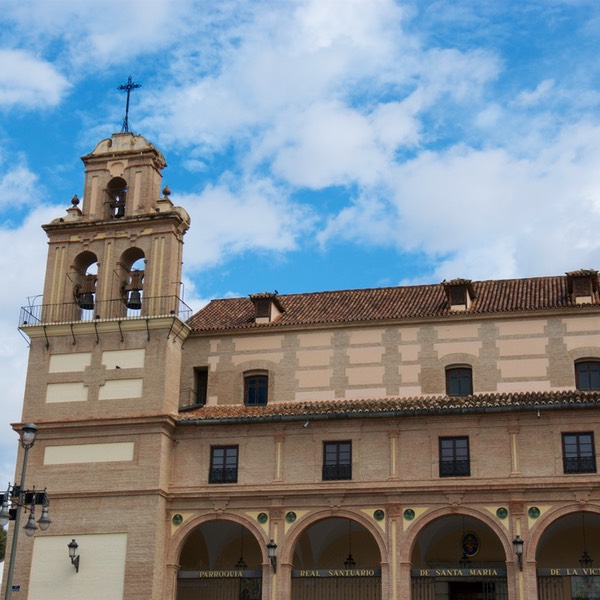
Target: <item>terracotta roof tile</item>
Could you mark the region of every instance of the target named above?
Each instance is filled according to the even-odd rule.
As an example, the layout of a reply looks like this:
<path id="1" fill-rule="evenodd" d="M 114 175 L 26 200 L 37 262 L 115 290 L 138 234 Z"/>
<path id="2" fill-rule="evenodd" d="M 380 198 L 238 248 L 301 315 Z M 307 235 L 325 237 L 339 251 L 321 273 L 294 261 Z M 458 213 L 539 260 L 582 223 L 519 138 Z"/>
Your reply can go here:
<path id="1" fill-rule="evenodd" d="M 277 299 L 285 311 L 271 323 L 254 323 L 255 311 L 250 297 L 214 300 L 190 318 L 189 324 L 195 331 L 207 331 L 258 328 L 275 328 L 285 326 L 366 322 L 378 320 L 396 320 L 468 314 L 474 315 L 481 314 L 558 309 L 580 310 L 583 305 L 575 302 L 568 290 L 568 276 L 557 276 L 520 279 L 478 281 L 471 282 L 474 292 L 474 301 L 467 311 L 450 311 L 443 283 L 428 285 L 348 290 L 297 294 L 278 295 Z M 591 304 L 600 305 L 600 293 L 595 285 Z"/>
<path id="2" fill-rule="evenodd" d="M 209 405 L 188 410 L 182 410 L 179 414 L 179 421 L 227 422 L 232 420 L 253 421 L 274 421 L 291 419 L 344 417 L 353 416 L 414 416 L 426 414 L 437 414 L 481 412 L 492 412 L 515 409 L 544 410 L 561 408 L 590 407 L 597 407 L 600 400 L 600 392 L 561 391 L 553 392 L 490 393 L 461 397 L 435 396 L 404 398 L 391 397 L 379 399 L 335 400 L 270 403 L 266 406 L 224 405 Z"/>

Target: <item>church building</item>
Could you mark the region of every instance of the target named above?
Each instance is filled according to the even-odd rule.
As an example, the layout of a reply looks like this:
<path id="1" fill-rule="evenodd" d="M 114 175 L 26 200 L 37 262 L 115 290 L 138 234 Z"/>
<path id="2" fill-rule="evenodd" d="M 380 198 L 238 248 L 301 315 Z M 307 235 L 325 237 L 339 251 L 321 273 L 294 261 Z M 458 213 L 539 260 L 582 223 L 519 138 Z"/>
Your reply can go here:
<path id="1" fill-rule="evenodd" d="M 289 294 L 256 290 L 248 297 L 213 300 L 194 315 L 181 299 L 184 236 L 191 222 L 185 209 L 174 205 L 161 179 L 166 159 L 145 137 L 124 132 L 102 141 L 86 157 L 83 202 L 75 196 L 64 215 L 43 226 L 49 242 L 42 302 L 22 309 L 18 326 L 31 343 L 22 419 L 12 427 L 19 434 L 25 424 L 36 424 L 35 443 L 21 446 L 15 472 L 30 495 L 13 490 L 1 495 L 3 510 L 13 518 L 19 500 L 32 536 L 19 535 L 15 553 L 10 550 L 15 527 L 10 527 L 6 561 L 15 569 L 1 591 L 4 598 L 39 600 L 576 600 L 600 598 L 600 485 L 595 444 L 600 435 L 600 296 L 598 271 L 589 269 L 536 278 L 478 281 L 462 278 L 426 285 Z"/>

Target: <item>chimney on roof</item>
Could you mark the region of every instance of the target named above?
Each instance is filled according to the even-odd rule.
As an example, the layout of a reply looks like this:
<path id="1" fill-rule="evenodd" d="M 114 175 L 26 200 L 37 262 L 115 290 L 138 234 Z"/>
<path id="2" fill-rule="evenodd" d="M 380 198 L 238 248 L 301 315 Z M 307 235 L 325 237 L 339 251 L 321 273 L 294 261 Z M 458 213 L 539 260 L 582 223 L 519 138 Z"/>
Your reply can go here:
<path id="1" fill-rule="evenodd" d="M 475 297 L 474 289 L 470 279 L 457 278 L 452 280 L 442 282 L 447 296 L 449 309 L 452 311 L 462 311 L 467 310 L 470 308 Z"/>
<path id="2" fill-rule="evenodd" d="M 577 304 L 591 303 L 593 299 L 593 293 L 597 292 L 598 288 L 598 271 L 591 269 L 583 269 L 566 273 L 567 277 L 568 292 Z"/>
<path id="3" fill-rule="evenodd" d="M 255 310 L 255 323 L 268 323 L 278 318 L 284 311 L 276 293 L 266 292 L 250 295 L 250 298 L 253 303 Z"/>

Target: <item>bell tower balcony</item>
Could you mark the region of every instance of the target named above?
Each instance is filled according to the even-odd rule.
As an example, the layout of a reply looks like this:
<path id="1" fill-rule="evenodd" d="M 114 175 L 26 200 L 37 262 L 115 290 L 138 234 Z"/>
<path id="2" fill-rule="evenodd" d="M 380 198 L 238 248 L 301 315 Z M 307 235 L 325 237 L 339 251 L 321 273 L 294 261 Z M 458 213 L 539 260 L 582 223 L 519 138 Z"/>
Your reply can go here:
<path id="1" fill-rule="evenodd" d="M 31 327 L 92 322 L 114 322 L 171 318 L 176 318 L 184 323 L 191 315 L 192 309 L 176 296 L 168 296 L 150 297 L 142 296 L 134 291 L 122 298 L 103 301 L 96 301 L 91 293 L 82 296 L 82 300 L 57 304 L 44 304 L 25 306 L 21 308 L 18 327 L 23 330 Z"/>

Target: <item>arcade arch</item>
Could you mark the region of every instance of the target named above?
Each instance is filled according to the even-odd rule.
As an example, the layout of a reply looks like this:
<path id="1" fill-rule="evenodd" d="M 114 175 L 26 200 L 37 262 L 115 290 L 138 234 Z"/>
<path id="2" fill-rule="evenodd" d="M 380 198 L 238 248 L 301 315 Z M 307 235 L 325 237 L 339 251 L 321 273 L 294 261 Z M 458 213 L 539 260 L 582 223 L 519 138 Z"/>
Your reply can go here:
<path id="1" fill-rule="evenodd" d="M 181 546 L 176 600 L 262 600 L 262 591 L 263 553 L 254 532 L 242 523 L 224 519 L 219 519 L 202 522 L 188 532 Z"/>
<path id="2" fill-rule="evenodd" d="M 320 519 L 309 524 L 298 534 L 293 544 L 291 599 L 296 600 L 380 600 L 382 596 L 381 569 L 382 558 L 378 543 L 371 532 L 360 522 L 347 517 L 333 516 Z"/>
<path id="3" fill-rule="evenodd" d="M 506 552 L 504 543 L 495 530 L 481 519 L 469 514 L 450 514 L 433 519 L 419 530 L 414 537 L 410 560 L 412 567 L 412 600 L 506 600 L 508 596 L 506 569 Z"/>
<path id="4" fill-rule="evenodd" d="M 600 567 L 594 565 L 600 556 L 600 515 L 596 512 L 577 510 L 558 516 L 542 530 L 535 548 L 538 582 L 538 596 L 540 600 L 579 600 L 596 599 L 600 597 Z"/>

